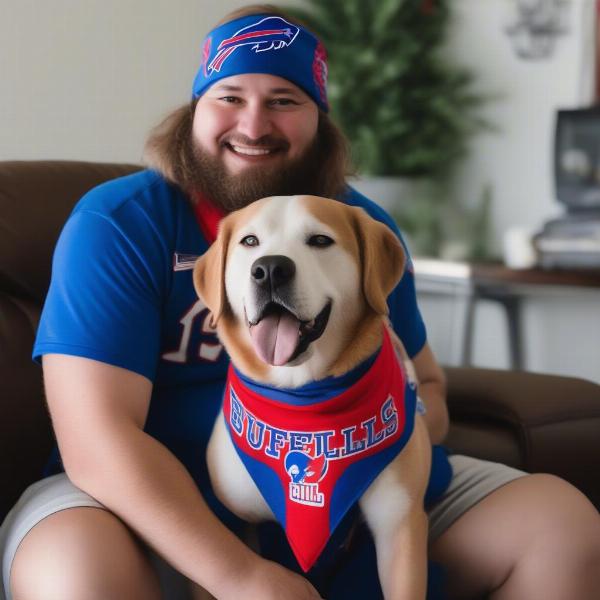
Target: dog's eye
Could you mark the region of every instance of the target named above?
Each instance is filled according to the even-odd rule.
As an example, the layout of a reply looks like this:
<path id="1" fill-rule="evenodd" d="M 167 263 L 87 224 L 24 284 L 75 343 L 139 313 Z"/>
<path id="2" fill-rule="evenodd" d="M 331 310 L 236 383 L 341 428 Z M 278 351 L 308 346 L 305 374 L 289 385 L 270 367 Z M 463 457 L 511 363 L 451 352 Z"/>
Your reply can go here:
<path id="1" fill-rule="evenodd" d="M 243 238 L 240 242 L 242 245 L 250 247 L 254 247 L 259 245 L 259 241 L 257 237 L 254 235 L 248 235 Z"/>
<path id="2" fill-rule="evenodd" d="M 309 246 L 313 246 L 322 248 L 327 247 L 334 244 L 334 240 L 326 235 L 320 234 L 316 234 L 318 235 L 313 235 L 308 238 L 307 243 Z"/>

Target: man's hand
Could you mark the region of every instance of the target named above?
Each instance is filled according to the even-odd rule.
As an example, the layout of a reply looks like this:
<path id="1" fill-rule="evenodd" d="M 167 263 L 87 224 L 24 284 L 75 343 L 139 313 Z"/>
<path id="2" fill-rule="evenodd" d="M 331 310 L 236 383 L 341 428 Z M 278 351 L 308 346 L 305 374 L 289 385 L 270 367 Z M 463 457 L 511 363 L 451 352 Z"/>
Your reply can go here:
<path id="1" fill-rule="evenodd" d="M 319 594 L 306 578 L 291 571 L 272 561 L 261 559 L 254 562 L 248 574 L 237 591 L 227 596 L 227 600 L 239 600 L 241 595 L 248 598 L 259 598 L 263 600 L 323 600 Z"/>

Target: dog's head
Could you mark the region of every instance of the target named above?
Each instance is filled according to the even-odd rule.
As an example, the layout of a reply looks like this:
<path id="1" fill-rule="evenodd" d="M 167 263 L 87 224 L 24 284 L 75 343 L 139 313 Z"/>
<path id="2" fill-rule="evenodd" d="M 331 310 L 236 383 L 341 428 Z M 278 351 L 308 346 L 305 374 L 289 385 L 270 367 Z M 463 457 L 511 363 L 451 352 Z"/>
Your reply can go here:
<path id="1" fill-rule="evenodd" d="M 358 360 L 366 358 L 360 350 L 366 343 L 364 324 L 380 320 L 387 312 L 387 297 L 402 275 L 404 264 L 404 252 L 398 239 L 387 226 L 371 218 L 361 209 L 332 200 L 310 196 L 267 197 L 229 215 L 222 221 L 216 241 L 195 265 L 194 276 L 196 291 L 211 311 L 220 338 L 234 363 L 245 374 L 258 380 L 278 385 L 293 386 L 330 374 L 342 356 L 350 354 Z M 375 337 L 379 341 L 380 329 L 375 328 Z M 344 365 L 355 360 L 346 358 Z"/>

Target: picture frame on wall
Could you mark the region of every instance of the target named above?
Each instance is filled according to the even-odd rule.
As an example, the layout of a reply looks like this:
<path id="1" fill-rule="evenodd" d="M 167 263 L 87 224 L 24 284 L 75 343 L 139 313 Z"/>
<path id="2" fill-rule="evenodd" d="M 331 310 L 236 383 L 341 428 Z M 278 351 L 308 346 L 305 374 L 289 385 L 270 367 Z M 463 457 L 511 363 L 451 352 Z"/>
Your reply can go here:
<path id="1" fill-rule="evenodd" d="M 510 40 L 516 56 L 522 60 L 545 60 L 552 57 L 560 37 L 570 33 L 568 24 L 571 8 L 571 0 L 514 0 L 513 15 L 509 24 L 505 30 Z"/>

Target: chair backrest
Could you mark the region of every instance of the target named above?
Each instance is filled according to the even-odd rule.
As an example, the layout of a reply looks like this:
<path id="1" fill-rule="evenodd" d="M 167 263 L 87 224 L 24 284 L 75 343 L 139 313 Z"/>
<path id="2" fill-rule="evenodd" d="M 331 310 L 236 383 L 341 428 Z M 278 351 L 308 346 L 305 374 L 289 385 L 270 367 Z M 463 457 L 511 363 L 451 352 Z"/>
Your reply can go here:
<path id="1" fill-rule="evenodd" d="M 42 305 L 49 285 L 52 254 L 58 236 L 74 205 L 83 194 L 100 183 L 138 170 L 140 166 L 69 161 L 0 161 L 0 521 L 25 487 L 40 477 L 53 444 L 53 439 L 43 395 L 41 368 L 32 362 L 31 351 Z"/>

